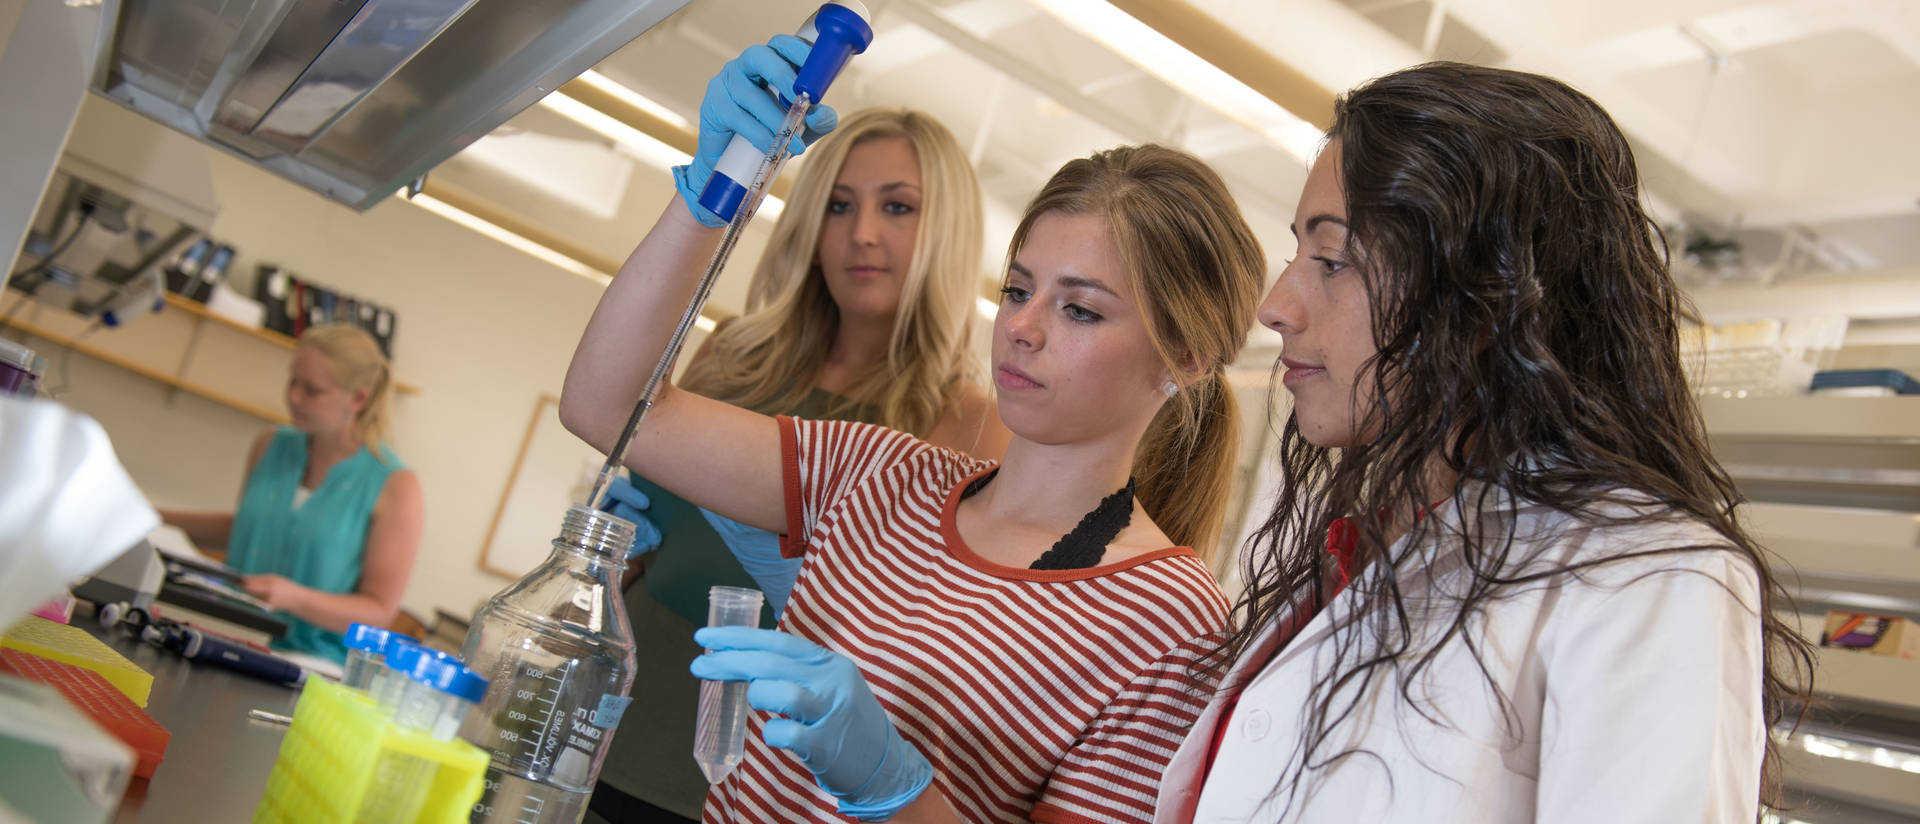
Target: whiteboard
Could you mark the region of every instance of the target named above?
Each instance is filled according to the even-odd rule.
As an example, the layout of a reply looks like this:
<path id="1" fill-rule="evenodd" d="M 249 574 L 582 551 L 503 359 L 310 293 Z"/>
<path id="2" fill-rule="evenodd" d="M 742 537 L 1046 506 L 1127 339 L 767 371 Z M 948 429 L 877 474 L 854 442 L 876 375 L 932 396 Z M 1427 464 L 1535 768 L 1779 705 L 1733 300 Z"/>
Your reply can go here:
<path id="1" fill-rule="evenodd" d="M 479 568 L 486 572 L 516 581 L 548 557 L 568 508 L 585 499 L 605 457 L 564 428 L 558 417 L 558 397 L 544 394 L 539 400 L 479 556 Z"/>

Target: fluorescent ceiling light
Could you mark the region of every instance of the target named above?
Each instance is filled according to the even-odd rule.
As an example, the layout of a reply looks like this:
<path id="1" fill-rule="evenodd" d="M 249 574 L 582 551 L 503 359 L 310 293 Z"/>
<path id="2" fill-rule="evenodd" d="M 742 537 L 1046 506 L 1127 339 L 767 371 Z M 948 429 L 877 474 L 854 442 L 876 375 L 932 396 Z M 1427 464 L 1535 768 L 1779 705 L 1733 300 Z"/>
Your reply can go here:
<path id="1" fill-rule="evenodd" d="M 409 198 L 411 202 L 439 215 L 558 267 L 595 281 L 603 286 L 610 284 L 612 276 L 575 258 L 568 256 L 422 192 Z"/>
<path id="2" fill-rule="evenodd" d="M 408 201 L 459 224 L 563 269 L 594 281 L 604 287 L 611 283 L 611 275 L 585 263 L 424 193 L 413 195 Z M 695 319 L 695 327 L 707 332 L 713 332 L 717 323 L 703 314 Z"/>
<path id="3" fill-rule="evenodd" d="M 639 159 L 664 171 L 690 162 L 691 156 L 659 140 L 556 90 L 541 100 L 540 104 L 631 150 Z M 785 203 L 779 198 L 769 193 L 763 200 L 757 213 L 776 219 L 782 212 Z"/>
<path id="4" fill-rule="evenodd" d="M 1279 104 L 1150 27 L 1103 0 L 1031 0 L 1066 25 L 1095 40 L 1149 72 L 1232 119 L 1242 123 L 1271 140 L 1305 164 L 1310 163 L 1324 134 L 1316 127 L 1283 108 Z"/>
<path id="5" fill-rule="evenodd" d="M 602 92 L 614 97 L 682 130 L 692 130 L 692 124 L 685 118 L 673 110 L 647 98 L 593 70 L 589 70 L 579 76 L 578 80 Z"/>
<path id="6" fill-rule="evenodd" d="M 554 92 L 541 99 L 540 104 L 630 150 L 641 160 L 661 169 L 667 169 L 688 163 L 691 157 L 660 140 L 627 125 L 560 92 Z"/>
<path id="7" fill-rule="evenodd" d="M 614 220 L 625 201 L 635 167 L 639 164 L 631 151 L 607 144 L 593 136 L 564 137 L 532 130 L 502 131 L 482 136 L 460 152 L 460 157 L 477 162 L 492 171 L 572 205 L 601 220 Z"/>

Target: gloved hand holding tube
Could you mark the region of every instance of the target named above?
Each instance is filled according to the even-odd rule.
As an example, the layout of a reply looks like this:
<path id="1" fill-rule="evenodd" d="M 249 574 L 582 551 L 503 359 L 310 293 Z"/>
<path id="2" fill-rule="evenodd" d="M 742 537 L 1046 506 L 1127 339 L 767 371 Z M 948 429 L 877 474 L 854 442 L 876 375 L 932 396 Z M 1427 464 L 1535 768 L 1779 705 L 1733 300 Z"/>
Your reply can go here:
<path id="1" fill-rule="evenodd" d="M 695 632 L 695 641 L 712 651 L 693 661 L 691 674 L 710 681 L 748 681 L 747 700 L 753 708 L 786 716 L 766 723 L 763 736 L 768 745 L 792 751 L 815 776 L 819 786 L 839 798 L 839 813 L 868 821 L 885 821 L 918 797 L 931 783 L 934 770 L 924 755 L 901 736 L 850 658 L 782 632 L 741 627 L 710 627 Z"/>
<path id="2" fill-rule="evenodd" d="M 721 215 L 702 203 L 702 193 L 708 189 L 716 166 L 736 136 L 744 138 L 759 156 L 769 151 L 788 110 L 769 88 L 788 94 L 813 47 L 794 35 L 775 35 L 767 44 L 752 46 L 728 63 L 710 80 L 700 110 L 697 151 L 689 164 L 673 168 L 676 186 L 692 213 L 704 225 L 716 228 L 726 226 L 732 214 Z M 806 115 L 804 136 L 796 137 L 790 151 L 799 155 L 809 143 L 832 130 L 837 123 L 837 113 L 830 107 L 818 104 Z"/>

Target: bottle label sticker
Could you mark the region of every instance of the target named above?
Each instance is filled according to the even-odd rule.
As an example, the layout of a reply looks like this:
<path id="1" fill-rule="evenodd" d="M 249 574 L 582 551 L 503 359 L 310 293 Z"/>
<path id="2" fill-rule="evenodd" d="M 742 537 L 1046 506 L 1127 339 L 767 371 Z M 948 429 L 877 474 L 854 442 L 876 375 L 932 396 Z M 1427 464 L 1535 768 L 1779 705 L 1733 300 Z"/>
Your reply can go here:
<path id="1" fill-rule="evenodd" d="M 598 706 L 591 720 L 594 726 L 606 729 L 616 728 L 631 700 L 629 696 L 603 695 Z"/>

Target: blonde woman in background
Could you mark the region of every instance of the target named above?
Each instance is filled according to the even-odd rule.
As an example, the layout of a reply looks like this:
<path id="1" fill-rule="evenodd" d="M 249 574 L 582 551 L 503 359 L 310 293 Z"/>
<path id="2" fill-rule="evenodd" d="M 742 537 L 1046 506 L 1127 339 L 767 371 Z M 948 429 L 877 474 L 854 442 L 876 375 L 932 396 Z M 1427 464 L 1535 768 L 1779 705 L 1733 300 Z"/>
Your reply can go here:
<path id="1" fill-rule="evenodd" d="M 918 435 L 937 445 L 989 458 L 1000 456 L 1009 437 L 976 375 L 968 334 L 981 276 L 982 220 L 978 182 L 962 148 L 947 128 L 923 113 L 904 109 L 868 109 L 850 115 L 811 150 L 750 283 L 746 315 L 723 324 L 698 350 L 678 384 L 690 392 L 765 414 L 880 424 Z M 801 563 L 781 557 L 775 534 L 714 515 L 638 476 L 613 490 L 614 512 L 642 524 L 644 571 L 630 573 L 626 602 L 644 669 L 631 690 L 634 701 L 650 710 L 623 715 L 592 800 L 588 821 L 668 821 L 697 818 L 709 787 L 690 756 L 699 686 L 685 668 L 701 652 L 691 633 L 706 622 L 708 590 L 716 585 L 758 588 L 767 594 L 769 616 L 778 615 Z"/>
<path id="2" fill-rule="evenodd" d="M 307 330 L 296 348 L 285 397 L 293 424 L 266 429 L 256 437 L 247 460 L 244 487 L 235 513 L 161 510 L 162 520 L 184 529 L 199 548 L 246 574 L 245 589 L 291 618 L 288 635 L 273 646 L 341 661 L 345 654 L 341 633 L 353 622 L 384 626 L 395 618 L 417 556 L 424 514 L 420 484 L 384 444 L 391 380 L 388 363 L 369 334 L 347 326 L 329 325 Z"/>

